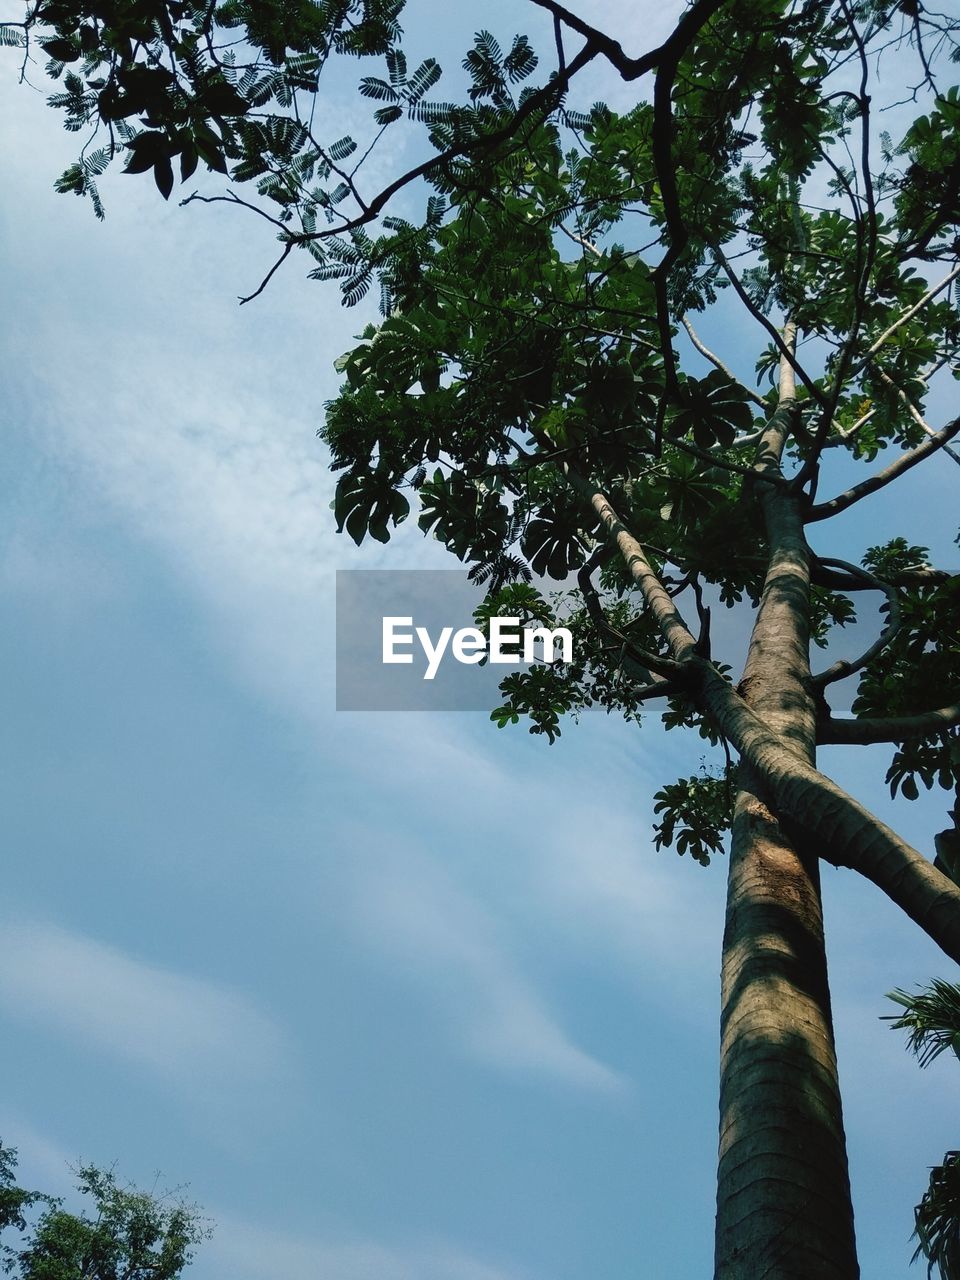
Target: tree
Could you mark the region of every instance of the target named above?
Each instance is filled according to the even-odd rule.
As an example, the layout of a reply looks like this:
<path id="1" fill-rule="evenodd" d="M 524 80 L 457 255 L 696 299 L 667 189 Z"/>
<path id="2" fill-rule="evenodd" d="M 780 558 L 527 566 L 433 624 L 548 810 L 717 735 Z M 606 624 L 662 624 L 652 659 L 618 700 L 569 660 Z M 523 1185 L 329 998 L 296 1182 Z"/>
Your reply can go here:
<path id="1" fill-rule="evenodd" d="M 195 1207 L 175 1197 L 159 1196 L 119 1184 L 113 1170 L 101 1170 L 88 1163 L 75 1169 L 78 1191 L 92 1200 L 92 1213 L 73 1214 L 63 1209 L 61 1199 L 39 1192 L 28 1192 L 16 1184 L 17 1150 L 0 1145 L 0 1232 L 13 1228 L 21 1237 L 17 1246 L 2 1243 L 3 1270 L 21 1280 L 176 1280 L 191 1260 L 193 1247 L 211 1233 Z M 29 1222 L 27 1212 L 36 1205 L 43 1208 L 35 1222 Z"/>
<path id="2" fill-rule="evenodd" d="M 939 79 L 957 58 L 960 21 L 910 0 L 694 0 L 663 43 L 637 55 L 554 0 L 531 0 L 530 13 L 552 24 L 546 75 L 526 35 L 504 47 L 482 30 L 466 55 L 463 101 L 432 98 L 442 70 L 433 57 L 410 70 L 403 47 L 403 0 L 227 0 L 221 5 L 161 0 L 40 0 L 6 39 L 47 54 L 68 128 L 100 131 L 58 183 L 103 208 L 96 182 L 117 154 L 132 174 L 150 172 L 164 197 L 203 164 L 230 179 L 227 189 L 185 198 L 249 208 L 274 225 L 280 256 L 251 299 L 296 249 L 311 255 L 315 279 L 337 281 L 349 306 L 379 281 L 382 317 L 339 362 L 346 379 L 322 430 L 338 472 L 335 518 L 354 540 L 386 540 L 417 502 L 421 527 L 441 540 L 491 592 L 482 615 L 554 616 L 530 572 L 576 583 L 565 605 L 578 642 L 574 661 L 508 676 L 494 721 L 556 738 L 563 716 L 595 704 L 633 719 L 658 702 L 665 723 L 722 748 L 738 765 L 668 783 L 657 795 L 657 841 L 706 862 L 731 830 L 727 923 L 723 948 L 721 1105 L 716 1277 L 852 1277 L 858 1275 L 818 885 L 822 858 L 871 879 L 954 960 L 960 960 L 960 890 L 951 867 L 934 865 L 816 767 L 817 745 L 891 743 L 890 788 L 903 796 L 960 778 L 960 638 L 956 632 L 957 579 L 898 536 L 841 559 L 831 520 L 868 501 L 891 520 L 891 484 L 931 456 L 952 459 L 960 417 L 931 428 L 924 412 L 956 362 L 960 331 L 954 300 L 960 209 L 960 93 Z M 341 136 L 312 105 L 326 74 L 349 56 L 377 61 L 358 86 L 373 115 L 369 137 Z M 852 620 L 863 593 L 879 592 L 884 625 L 864 653 L 811 670 L 810 651 Z M 578 76 L 593 63 L 627 84 L 653 82 L 626 112 L 572 105 Z M 362 163 L 384 140 L 420 127 L 422 159 L 382 187 L 366 190 Z M 724 605 L 751 618 L 743 653 L 714 653 L 710 612 Z M 752 325 L 751 359 L 710 350 L 698 332 L 716 311 L 737 334 Z M 854 716 L 836 716 L 829 702 L 841 681 L 855 681 Z M 879 131 L 880 107 L 897 107 L 898 138 Z"/>

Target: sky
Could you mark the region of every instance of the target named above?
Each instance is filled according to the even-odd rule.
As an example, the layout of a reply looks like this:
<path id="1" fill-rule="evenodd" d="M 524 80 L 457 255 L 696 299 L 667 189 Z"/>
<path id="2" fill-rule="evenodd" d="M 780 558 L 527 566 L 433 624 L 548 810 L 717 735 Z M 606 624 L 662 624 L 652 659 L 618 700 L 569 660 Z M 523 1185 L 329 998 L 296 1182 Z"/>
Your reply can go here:
<path id="1" fill-rule="evenodd" d="M 0 629 L 3 891 L 0 901 L 0 1136 L 20 1149 L 22 1182 L 68 1193 L 71 1162 L 93 1160 L 143 1185 L 185 1186 L 217 1226 L 188 1274 L 201 1280 L 580 1280 L 584 1276 L 703 1277 L 711 1268 L 716 1129 L 717 1027 L 725 858 L 705 869 L 652 846 L 653 792 L 699 763 L 681 736 L 589 715 L 551 747 L 519 729 L 498 731 L 479 713 L 336 713 L 333 608 L 337 568 L 450 568 L 450 561 L 409 522 L 389 546 L 356 547 L 334 531 L 331 472 L 315 432 L 338 381 L 331 365 L 366 320 L 292 261 L 256 303 L 236 306 L 272 261 L 273 242 L 234 210 L 163 203 L 145 178 L 104 182 L 108 219 L 101 227 L 86 203 L 51 191 L 75 147 L 39 94 L 18 85 L 11 55 L 0 83 L 3 114 L 3 466 L 0 470 Z M 863 1275 L 907 1276 L 913 1208 L 932 1164 L 957 1142 L 957 1065 L 944 1057 L 922 1072 L 884 1022 L 886 990 L 953 974 L 951 965 L 872 885 L 825 866 L 824 905 Z M 885 749 L 823 752 L 824 767 L 923 850 L 945 824 L 946 796 L 891 805 L 881 784 Z M 903 481 L 894 530 L 954 558 L 956 471 L 944 463 Z M 617 33 L 645 48 L 669 22 L 670 7 L 622 6 Z M 844 519 L 846 555 L 878 540 L 878 508 Z M 531 27 L 520 4 L 501 0 L 483 21 L 503 37 Z M 465 7 L 435 36 L 454 63 L 475 21 Z M 752 352 L 766 340 L 730 319 L 704 337 Z"/>

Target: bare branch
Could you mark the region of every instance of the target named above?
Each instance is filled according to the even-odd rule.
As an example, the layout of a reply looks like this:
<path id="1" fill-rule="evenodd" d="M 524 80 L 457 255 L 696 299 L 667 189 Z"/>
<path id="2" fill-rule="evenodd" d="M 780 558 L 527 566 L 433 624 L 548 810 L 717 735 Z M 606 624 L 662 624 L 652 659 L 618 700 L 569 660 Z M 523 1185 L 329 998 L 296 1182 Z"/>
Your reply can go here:
<path id="1" fill-rule="evenodd" d="M 806 522 L 814 522 L 829 518 L 848 508 L 861 499 L 881 489 L 939 449 L 960 431 L 960 416 L 911 451 L 903 454 L 879 472 L 828 501 L 811 507 L 806 516 Z"/>
<path id="2" fill-rule="evenodd" d="M 949 581 L 957 575 L 950 571 L 921 566 L 884 575 L 884 581 L 897 587 L 910 587 L 936 585 Z M 874 589 L 872 585 L 860 579 L 830 570 L 822 567 L 824 562 L 818 559 L 814 559 L 811 566 L 811 580 L 818 585 L 847 592 Z"/>
<path id="3" fill-rule="evenodd" d="M 876 743 L 895 743 L 935 734 L 957 726 L 960 722 L 960 703 L 911 716 L 852 719 L 827 718 L 818 725 L 817 740 L 819 744 L 841 744 L 864 745 Z"/>
<path id="4" fill-rule="evenodd" d="M 273 277 L 286 260 L 296 243 L 292 240 L 287 242 L 281 254 L 267 273 L 259 285 L 251 294 L 240 297 L 239 302 L 243 305 L 255 299 L 266 289 Z"/>
<path id="5" fill-rule="evenodd" d="M 960 264 L 958 264 L 947 276 L 923 295 L 920 300 L 905 312 L 874 341 L 852 373 L 851 377 L 855 376 L 862 371 L 871 358 L 890 337 L 941 292 L 951 284 L 960 274 Z"/>
<path id="6" fill-rule="evenodd" d="M 841 659 L 832 664 L 830 668 L 812 678 L 814 685 L 822 689 L 831 683 L 844 679 L 860 670 L 888 646 L 900 629 L 900 618 L 899 595 L 896 587 L 859 566 L 839 559 L 821 558 L 820 564 L 841 569 L 853 577 L 858 578 L 869 587 L 881 591 L 886 595 L 888 606 L 888 618 L 880 636 L 860 657 L 852 661 Z"/>
<path id="7" fill-rule="evenodd" d="M 637 60 L 629 57 L 620 44 L 605 33 L 587 23 L 554 0 L 531 0 L 534 4 L 552 13 L 557 24 L 562 23 L 594 45 L 626 79 L 636 78 L 634 70 Z"/>
<path id="8" fill-rule="evenodd" d="M 903 389 L 896 384 L 883 369 L 877 367 L 877 371 L 882 381 L 892 388 L 913 419 L 920 427 L 928 437 L 933 438 L 936 434 L 923 417 L 919 410 Z M 942 447 L 944 452 L 960 466 L 960 453 L 945 443 Z"/>
<path id="9" fill-rule="evenodd" d="M 288 226 L 279 219 L 271 215 L 259 206 L 244 200 L 231 191 L 221 195 L 211 196 L 204 196 L 195 191 L 179 202 L 180 206 L 184 207 L 194 202 L 207 203 L 226 203 L 253 211 L 281 230 L 287 237 L 291 234 Z"/>
<path id="10" fill-rule="evenodd" d="M 700 339 L 688 318 L 683 316 L 681 321 L 697 351 L 702 355 L 730 380 L 742 390 L 748 398 L 765 411 L 769 411 L 769 406 L 766 400 L 758 393 L 739 380 L 728 366 L 714 353 L 707 348 Z"/>
<path id="11" fill-rule="evenodd" d="M 602 258 L 602 251 L 597 248 L 594 244 L 572 231 L 562 223 L 558 227 L 568 238 L 593 254 L 598 258 Z"/>
<path id="12" fill-rule="evenodd" d="M 678 674 L 686 660 L 697 652 L 697 643 L 671 597 L 650 564 L 641 544 L 624 525 L 604 494 L 596 489 L 584 478 L 569 472 L 570 477 L 578 491 L 588 500 L 610 536 L 614 539 L 631 574 L 670 648 L 674 661 L 668 665 L 659 659 L 664 674 Z"/>
<path id="13" fill-rule="evenodd" d="M 712 252 L 723 269 L 734 290 L 749 312 L 767 332 L 781 356 L 787 360 L 817 405 L 823 408 L 826 402 L 822 393 L 796 359 L 795 353 L 789 351 L 775 325 L 753 303 L 720 247 L 712 246 Z"/>

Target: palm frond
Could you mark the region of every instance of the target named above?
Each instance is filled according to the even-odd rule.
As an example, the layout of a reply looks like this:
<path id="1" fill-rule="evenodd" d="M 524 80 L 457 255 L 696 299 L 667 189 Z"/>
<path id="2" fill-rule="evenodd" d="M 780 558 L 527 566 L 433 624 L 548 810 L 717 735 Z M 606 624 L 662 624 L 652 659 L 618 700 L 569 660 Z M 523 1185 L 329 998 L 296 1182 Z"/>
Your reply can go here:
<path id="1" fill-rule="evenodd" d="M 902 1015 L 888 1017 L 893 1029 L 905 1029 L 909 1031 L 908 1046 L 917 1056 L 920 1066 L 925 1067 L 947 1049 L 952 1049 L 960 1058 L 960 986 L 935 978 L 928 987 L 912 994 L 899 989 L 889 993 L 887 997 L 906 1009 Z"/>

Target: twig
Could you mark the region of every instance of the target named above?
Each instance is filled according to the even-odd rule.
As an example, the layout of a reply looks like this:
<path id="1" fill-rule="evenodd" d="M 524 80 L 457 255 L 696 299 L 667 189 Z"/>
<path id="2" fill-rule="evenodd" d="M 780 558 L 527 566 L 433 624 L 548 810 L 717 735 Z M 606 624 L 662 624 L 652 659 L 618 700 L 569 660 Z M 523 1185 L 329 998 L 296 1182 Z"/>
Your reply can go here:
<path id="1" fill-rule="evenodd" d="M 285 261 L 294 247 L 296 241 L 290 240 L 286 244 L 281 254 L 253 293 L 239 298 L 240 305 L 244 305 L 259 296 L 267 287 L 273 277 Z"/>

